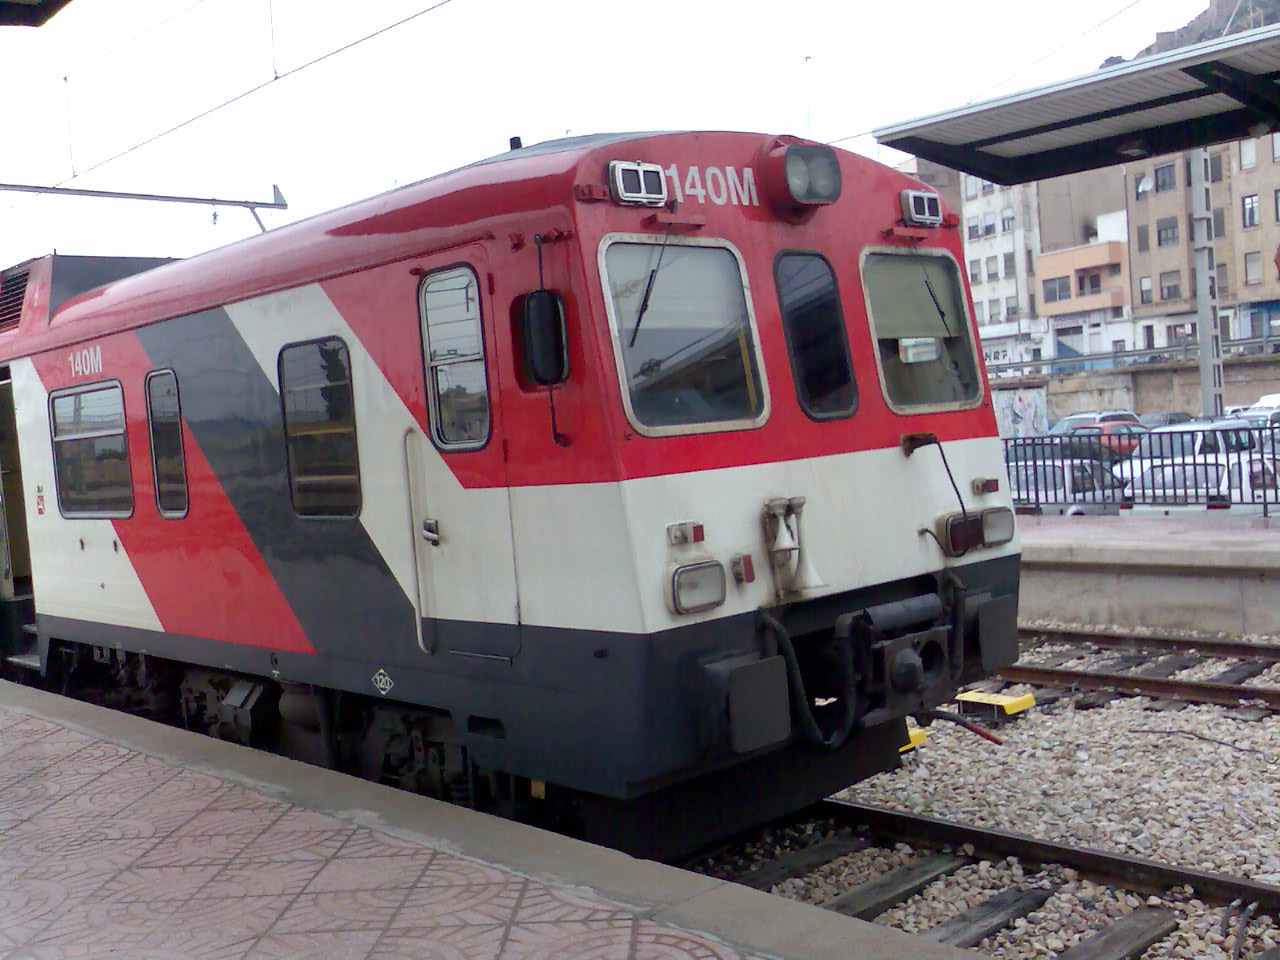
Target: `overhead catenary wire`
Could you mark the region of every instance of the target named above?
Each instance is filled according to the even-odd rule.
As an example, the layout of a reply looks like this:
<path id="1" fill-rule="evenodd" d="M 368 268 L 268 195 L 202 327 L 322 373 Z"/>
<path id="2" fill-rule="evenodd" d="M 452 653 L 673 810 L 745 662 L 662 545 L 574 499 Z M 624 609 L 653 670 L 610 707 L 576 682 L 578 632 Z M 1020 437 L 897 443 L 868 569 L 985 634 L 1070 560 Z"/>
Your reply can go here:
<path id="1" fill-rule="evenodd" d="M 429 6 L 349 42 L 330 50 L 292 68 L 280 72 L 276 64 L 272 63 L 273 77 L 246 89 L 237 94 L 133 145 L 91 165 L 78 172 L 73 169 L 72 175 L 58 182 L 53 186 L 63 186 L 78 178 L 131 154 L 245 99 L 284 79 L 288 78 L 396 29 L 449 4 L 455 0 L 438 0 Z M 0 215 L 13 209 L 12 205 L 0 211 Z M 192 7 L 206 1 L 196 0 Z M 272 23 L 272 34 L 274 38 L 274 17 Z"/>

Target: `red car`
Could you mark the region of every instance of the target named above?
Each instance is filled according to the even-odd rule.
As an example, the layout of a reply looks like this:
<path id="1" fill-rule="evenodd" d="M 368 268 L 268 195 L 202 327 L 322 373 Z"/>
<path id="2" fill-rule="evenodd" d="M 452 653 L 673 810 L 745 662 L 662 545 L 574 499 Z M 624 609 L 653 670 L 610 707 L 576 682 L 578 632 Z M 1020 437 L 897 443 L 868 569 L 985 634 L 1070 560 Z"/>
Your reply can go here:
<path id="1" fill-rule="evenodd" d="M 1142 434 L 1149 432 L 1149 428 L 1137 423 L 1122 421 L 1107 421 L 1077 427 L 1070 431 L 1070 436 L 1085 436 L 1095 438 L 1103 445 L 1123 456 L 1128 457 L 1136 447 Z"/>

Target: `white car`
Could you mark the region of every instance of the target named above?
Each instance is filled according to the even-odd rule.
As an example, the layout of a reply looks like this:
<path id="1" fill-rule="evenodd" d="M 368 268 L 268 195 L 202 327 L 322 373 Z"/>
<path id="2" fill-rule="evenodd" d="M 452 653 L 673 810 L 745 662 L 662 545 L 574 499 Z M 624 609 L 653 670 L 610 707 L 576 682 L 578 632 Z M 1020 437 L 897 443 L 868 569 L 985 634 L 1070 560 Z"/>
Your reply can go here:
<path id="1" fill-rule="evenodd" d="M 1210 422 L 1192 422 L 1154 429 L 1142 435 L 1129 458 L 1115 465 L 1112 473 L 1127 486 L 1155 465 L 1193 461 L 1211 461 L 1220 463 L 1225 467 L 1236 461 L 1246 457 L 1259 446 L 1258 431 L 1247 420 L 1233 419 Z"/>
<path id="2" fill-rule="evenodd" d="M 1188 460 L 1180 462 L 1158 463 L 1148 468 L 1126 487 L 1126 494 L 1133 499 L 1133 515 L 1152 514 L 1162 515 L 1209 510 L 1228 510 L 1233 513 L 1250 515 L 1267 514 L 1280 508 L 1280 458 L 1254 455 L 1235 459 L 1228 463 L 1213 459 Z"/>
<path id="3" fill-rule="evenodd" d="M 1099 460 L 1028 460 L 1008 464 L 1011 493 L 1017 512 L 1021 514 L 1070 515 L 1091 515 L 1118 514 L 1124 497 L 1124 487 Z"/>

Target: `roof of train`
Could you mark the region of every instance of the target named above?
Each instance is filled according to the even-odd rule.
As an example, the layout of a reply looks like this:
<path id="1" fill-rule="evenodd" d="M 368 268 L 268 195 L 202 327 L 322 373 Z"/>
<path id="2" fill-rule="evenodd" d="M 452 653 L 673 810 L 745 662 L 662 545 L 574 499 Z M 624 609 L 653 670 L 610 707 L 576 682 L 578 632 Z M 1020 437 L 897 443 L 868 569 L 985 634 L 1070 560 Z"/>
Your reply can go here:
<path id="1" fill-rule="evenodd" d="M 237 301 L 300 284 L 458 244 L 460 225 L 474 227 L 468 237 L 484 239 L 486 218 L 476 216 L 477 209 L 491 208 L 498 218 L 518 206 L 533 209 L 548 202 L 542 192 L 526 185 L 571 176 L 582 156 L 601 146 L 655 135 L 634 133 L 587 136 L 557 140 L 499 154 L 194 256 L 124 278 L 67 300 L 51 318 L 50 328 L 66 327 L 89 316 L 102 317 L 127 309 L 131 319 L 143 322 Z M 500 205 L 474 194 L 497 186 L 510 189 Z M 433 206 L 430 220 L 421 215 L 425 203 Z"/>

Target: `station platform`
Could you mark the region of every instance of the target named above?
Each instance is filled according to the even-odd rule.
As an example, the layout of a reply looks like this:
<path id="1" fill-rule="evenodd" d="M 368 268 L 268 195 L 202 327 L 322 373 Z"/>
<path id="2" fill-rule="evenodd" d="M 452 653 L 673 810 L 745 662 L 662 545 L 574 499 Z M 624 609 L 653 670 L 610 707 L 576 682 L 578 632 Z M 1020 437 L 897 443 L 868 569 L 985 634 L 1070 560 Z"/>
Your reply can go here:
<path id="1" fill-rule="evenodd" d="M 961 960 L 974 955 L 770 895 L 252 750 L 0 681 L 0 959 L 9 960 L 513 960 L 897 960 Z"/>
<path id="2" fill-rule="evenodd" d="M 1280 517 L 1252 517 L 1207 511 L 1164 517 L 1142 516 L 1018 516 L 1023 555 L 1019 616 L 1024 621 L 1048 620 L 1074 623 L 1265 636 L 1280 635 Z"/>

